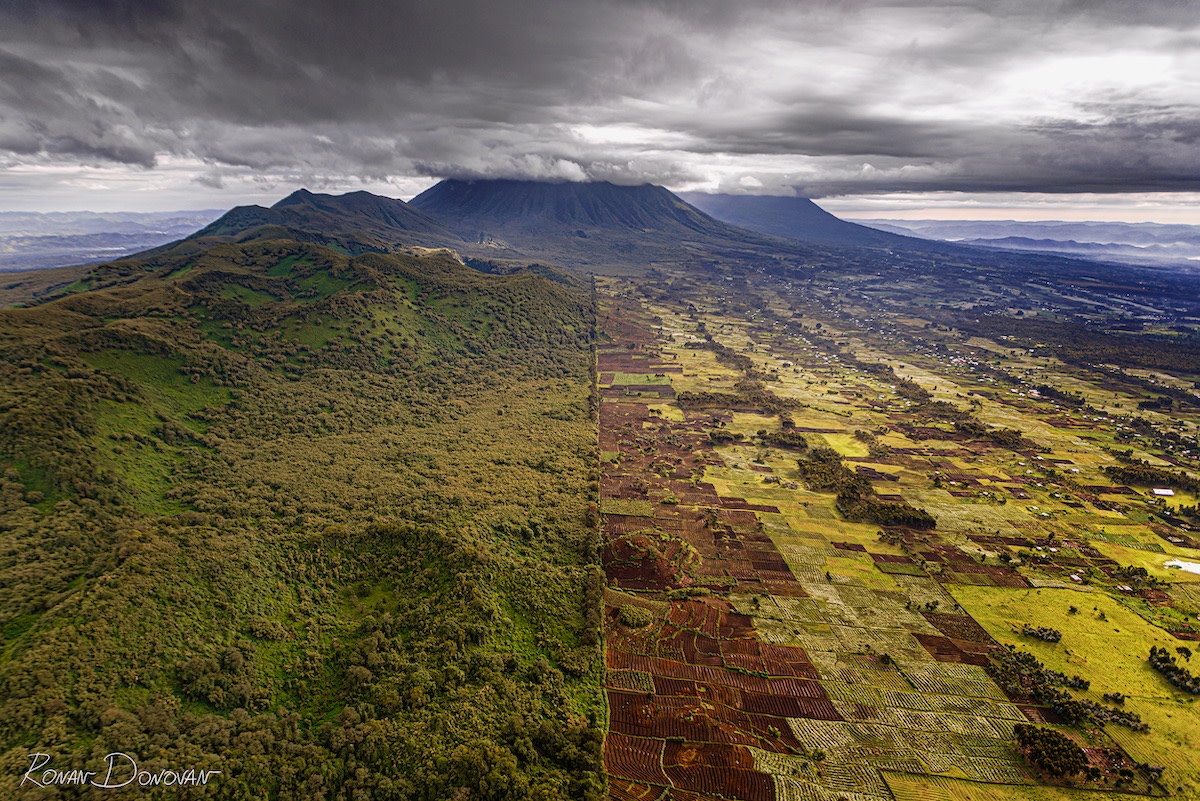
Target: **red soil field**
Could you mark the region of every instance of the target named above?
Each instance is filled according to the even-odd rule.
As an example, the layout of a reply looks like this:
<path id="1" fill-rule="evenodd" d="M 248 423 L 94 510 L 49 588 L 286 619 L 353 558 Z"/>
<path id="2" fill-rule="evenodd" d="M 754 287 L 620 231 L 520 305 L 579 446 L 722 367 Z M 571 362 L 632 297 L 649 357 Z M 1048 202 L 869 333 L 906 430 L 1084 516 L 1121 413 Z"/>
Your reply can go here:
<path id="1" fill-rule="evenodd" d="M 686 422 L 664 420 L 647 405 L 674 397 L 673 386 L 659 383 L 601 388 L 599 449 L 618 456 L 601 462 L 600 498 L 650 502 L 651 514 L 602 514 L 602 563 L 612 589 L 670 602 L 664 607 L 632 601 L 616 592 L 610 593 L 606 624 L 610 729 L 605 755 L 613 801 L 659 798 L 665 786 L 681 801 L 733 798 L 749 801 L 774 801 L 775 779 L 755 770 L 747 745 L 790 754 L 800 749 L 786 718 L 795 717 L 841 720 L 802 649 L 762 643 L 750 616 L 736 612 L 723 595 L 736 591 L 802 597 L 806 595 L 758 519 L 758 514 L 779 512 L 776 507 L 718 495 L 714 486 L 695 477 L 706 464 L 722 465 L 706 433 L 718 421 L 730 419 L 726 411 L 687 413 Z M 653 324 L 628 309 L 612 310 L 602 324 L 613 343 L 599 352 L 600 383 L 611 383 L 617 372 L 669 374 L 681 371 L 657 353 Z M 626 627 L 619 608 L 629 602 L 654 615 L 651 624 Z M 703 597 L 670 597 L 683 591 L 708 593 Z"/>

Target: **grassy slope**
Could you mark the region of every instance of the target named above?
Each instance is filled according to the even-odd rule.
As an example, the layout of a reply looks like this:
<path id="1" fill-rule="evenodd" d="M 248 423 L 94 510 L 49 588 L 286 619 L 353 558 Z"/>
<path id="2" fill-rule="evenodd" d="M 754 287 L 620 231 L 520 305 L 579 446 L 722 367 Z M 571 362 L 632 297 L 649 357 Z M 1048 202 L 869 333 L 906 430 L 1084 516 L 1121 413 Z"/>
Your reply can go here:
<path id="1" fill-rule="evenodd" d="M 268 242 L 117 264 L 92 276 L 92 290 L 0 314 L 0 525 L 0 796 L 13 797 L 31 747 L 52 754 L 56 767 L 93 767 L 111 750 L 134 753 L 143 765 L 221 769 L 224 776 L 194 797 L 582 798 L 600 793 L 603 716 L 595 604 L 593 523 L 587 516 L 595 438 L 588 399 L 592 306 L 585 290 L 528 275 L 482 276 L 443 254 L 347 258 L 315 246 Z"/>
<path id="2" fill-rule="evenodd" d="M 1025 590 L 958 585 L 949 588 L 956 601 L 998 640 L 1034 654 L 1049 668 L 1071 675 L 1079 675 L 1091 682 L 1091 689 L 1076 694 L 1102 704 L 1104 692 L 1121 692 L 1129 698 L 1124 707 L 1138 714 L 1151 726 L 1149 732 L 1137 733 L 1113 724 L 1104 727 L 1135 759 L 1168 767 L 1163 784 L 1185 797 L 1200 795 L 1200 774 L 1194 756 L 1200 744 L 1200 719 L 1195 698 L 1175 689 L 1146 663 L 1151 645 L 1173 650 L 1181 643 L 1140 617 L 1105 593 L 1046 588 Z M 1026 624 L 1061 629 L 1063 636 L 1061 643 L 1046 643 L 1019 633 Z M 1183 664 L 1194 672 L 1196 659 Z"/>
<path id="3" fill-rule="evenodd" d="M 82 279 L 89 269 L 87 266 L 69 266 L 17 272 L 0 272 L 0 307 L 5 307 L 21 303 L 59 291 L 73 291 L 84 288 Z"/>

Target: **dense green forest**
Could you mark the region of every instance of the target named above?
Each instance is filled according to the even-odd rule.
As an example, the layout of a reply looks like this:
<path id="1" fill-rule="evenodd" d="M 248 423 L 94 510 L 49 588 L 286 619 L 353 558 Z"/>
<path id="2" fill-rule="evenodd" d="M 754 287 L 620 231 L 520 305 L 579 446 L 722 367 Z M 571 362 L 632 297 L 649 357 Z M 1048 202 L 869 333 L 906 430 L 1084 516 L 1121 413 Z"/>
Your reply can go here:
<path id="1" fill-rule="evenodd" d="M 827 447 L 821 447 L 811 451 L 797 463 L 799 475 L 809 488 L 814 490 L 833 491 L 837 493 L 837 507 L 848 520 L 860 522 L 871 522 L 886 526 L 899 526 L 917 529 L 931 529 L 936 527 L 936 519 L 926 511 L 904 502 L 887 501 L 880 499 L 868 479 L 864 476 L 846 467 L 837 451 Z"/>
<path id="2" fill-rule="evenodd" d="M 33 751 L 47 753 L 54 768 L 99 770 L 109 752 L 134 754 L 142 770 L 197 768 L 223 771 L 188 797 L 330 799 L 577 799 L 603 796 L 602 738 L 605 726 L 599 629 L 602 577 L 596 564 L 595 431 L 590 399 L 594 306 L 590 286 L 561 276 L 480 274 L 443 251 L 351 257 L 314 245 L 271 241 L 175 251 L 102 267 L 55 299 L 0 312 L 0 638 L 0 797 L 66 797 L 51 789 L 18 786 Z M 143 793 L 177 798 L 178 787 Z"/>

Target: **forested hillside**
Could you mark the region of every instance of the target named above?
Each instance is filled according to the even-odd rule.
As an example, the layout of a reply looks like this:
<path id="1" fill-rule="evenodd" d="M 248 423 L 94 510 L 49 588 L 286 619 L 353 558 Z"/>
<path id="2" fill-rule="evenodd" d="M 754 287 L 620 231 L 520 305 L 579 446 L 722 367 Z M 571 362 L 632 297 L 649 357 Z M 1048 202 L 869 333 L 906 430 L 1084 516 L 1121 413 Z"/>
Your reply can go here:
<path id="1" fill-rule="evenodd" d="M 578 799 L 602 796 L 603 670 L 598 643 L 601 576 L 596 563 L 595 431 L 590 403 L 594 307 L 590 287 L 567 278 L 484 275 L 464 267 L 451 254 L 346 256 L 312 245 L 275 241 L 173 253 L 105 266 L 55 300 L 0 312 L 0 461 L 9 466 L 0 483 L 0 742 L 0 797 L 66 797 L 20 783 L 33 751 L 48 753 L 55 768 L 101 769 L 104 754 L 131 753 L 144 770 L 197 768 L 223 771 L 212 783 L 186 790 L 190 798 Z"/>

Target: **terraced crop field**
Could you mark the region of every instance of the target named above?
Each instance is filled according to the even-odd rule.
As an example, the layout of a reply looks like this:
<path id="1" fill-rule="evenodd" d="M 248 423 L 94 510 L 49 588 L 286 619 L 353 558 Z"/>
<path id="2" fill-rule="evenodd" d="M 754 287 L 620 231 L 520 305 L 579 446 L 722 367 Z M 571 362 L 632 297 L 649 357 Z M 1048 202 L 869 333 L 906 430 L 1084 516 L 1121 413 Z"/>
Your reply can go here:
<path id="1" fill-rule="evenodd" d="M 1109 799 L 1119 793 L 1200 798 L 1200 768 L 1194 758 L 1200 709 L 1146 663 L 1150 646 L 1180 648 L 1180 664 L 1197 634 L 1197 576 L 1164 566 L 1172 559 L 1200 559 L 1194 538 L 1145 487 L 1116 482 L 1105 469 L 1138 458 L 1175 469 L 1147 439 L 1130 439 L 1117 409 L 1136 405 L 1136 388 L 981 339 L 931 327 L 926 319 L 879 316 L 827 288 L 731 282 L 724 294 L 676 275 L 667 291 L 602 278 L 598 373 L 607 678 L 610 724 L 605 755 L 612 799 L 779 799 L 881 801 L 896 799 Z M 1055 729 L 1083 748 L 1092 773 L 1054 780 L 1017 749 L 1013 727 L 1027 722 Z M 1066 402 L 1041 389 L 1047 366 L 1071 379 Z M 1060 634 L 1053 643 L 1028 633 L 1039 627 Z"/>

